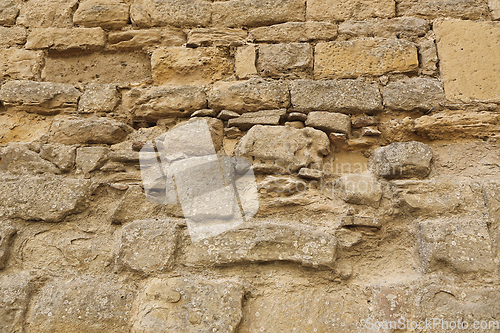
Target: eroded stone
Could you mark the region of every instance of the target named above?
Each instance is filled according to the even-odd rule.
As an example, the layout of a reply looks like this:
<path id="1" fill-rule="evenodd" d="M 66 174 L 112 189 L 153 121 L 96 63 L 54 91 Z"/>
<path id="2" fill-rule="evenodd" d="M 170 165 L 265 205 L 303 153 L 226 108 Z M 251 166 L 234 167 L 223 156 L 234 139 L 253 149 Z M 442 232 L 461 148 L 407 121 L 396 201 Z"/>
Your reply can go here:
<path id="1" fill-rule="evenodd" d="M 50 49 L 58 51 L 85 50 L 94 50 L 103 48 L 106 42 L 106 36 L 104 31 L 100 28 L 74 28 L 70 29 L 62 28 L 37 28 L 32 30 L 29 36 L 25 48 L 34 50 L 43 49 Z"/>
<path id="2" fill-rule="evenodd" d="M 338 132 L 350 135 L 351 131 L 351 120 L 349 116 L 344 114 L 338 113 L 318 111 L 309 113 L 305 125 L 308 126 L 313 127 L 317 129 L 322 130 L 328 133 L 331 132 Z"/>
<path id="3" fill-rule="evenodd" d="M 404 110 L 408 111 L 417 109 L 428 111 L 433 108 L 439 108 L 440 104 L 445 102 L 445 97 L 442 82 L 439 80 L 428 78 L 414 78 L 401 81 L 392 82 L 382 88 L 381 90 L 385 106 L 394 110 Z"/>
<path id="4" fill-rule="evenodd" d="M 312 70 L 313 66 L 313 51 L 311 46 L 306 43 L 289 43 L 285 44 L 264 44 L 259 46 L 259 56 L 257 62 L 257 69 L 260 74 L 265 77 L 277 77 L 286 76 L 292 78 L 303 78 L 308 76 Z"/>
<path id="5" fill-rule="evenodd" d="M 31 80 L 38 79 L 40 74 L 41 64 L 44 55 L 39 51 L 32 51 L 13 48 L 8 49 L 0 49 L 0 79 L 4 80 L 8 79 L 21 80 Z"/>
<path id="6" fill-rule="evenodd" d="M 362 20 L 373 17 L 389 18 L 395 16 L 395 2 L 392 0 L 378 0 L 374 1 L 362 0 L 350 0 L 346 1 L 336 0 L 308 0 L 307 15 L 307 21 L 342 21 L 352 19 Z"/>
<path id="7" fill-rule="evenodd" d="M 78 112 L 83 113 L 109 112 L 113 111 L 118 104 L 120 99 L 119 94 L 117 90 L 117 86 L 114 84 L 88 84 L 86 88 L 79 101 L 78 108 Z"/>
<path id="8" fill-rule="evenodd" d="M 212 3 L 204 0 L 168 0 L 164 1 L 142 0 L 134 0 L 131 5 L 130 12 L 132 23 L 142 28 L 158 26 L 165 26 L 169 25 L 181 27 L 190 26 L 206 26 L 210 23 Z"/>
<path id="9" fill-rule="evenodd" d="M 382 194 L 382 187 L 380 183 L 373 175 L 353 174 L 345 174 L 340 177 L 336 184 L 336 194 L 343 200 L 348 203 L 360 205 L 368 205 L 377 208 L 379 205 Z"/>
<path id="10" fill-rule="evenodd" d="M 251 30 L 249 35 L 249 39 L 258 42 L 290 43 L 299 42 L 303 42 L 319 40 L 332 40 L 336 38 L 337 34 L 337 26 L 334 24 L 326 22 L 288 22 L 279 24 L 266 27 L 262 27 Z"/>
<path id="11" fill-rule="evenodd" d="M 125 26 L 129 21 L 129 4 L 126 3 L 120 0 L 88 0 L 81 2 L 73 17 L 73 22 L 77 25 L 88 27 L 101 27 L 107 29 L 119 29 Z"/>

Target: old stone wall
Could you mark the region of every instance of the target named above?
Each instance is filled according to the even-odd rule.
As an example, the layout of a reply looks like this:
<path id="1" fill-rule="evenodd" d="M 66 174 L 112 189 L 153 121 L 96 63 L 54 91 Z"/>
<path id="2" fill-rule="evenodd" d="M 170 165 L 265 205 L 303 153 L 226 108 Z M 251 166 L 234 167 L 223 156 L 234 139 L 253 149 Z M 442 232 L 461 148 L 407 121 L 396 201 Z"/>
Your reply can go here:
<path id="1" fill-rule="evenodd" d="M 500 311 L 500 71 L 500 0 L 0 0 L 0 332 L 396 332 L 448 332 L 459 324 L 463 332 L 499 331 Z M 169 162 L 181 159 L 191 172 L 175 174 L 177 192 L 160 188 L 148 187 L 144 165 L 159 165 L 158 174 L 168 174 L 156 153 L 160 148 L 147 144 L 174 129 L 195 128 L 201 124 L 207 125 L 217 157 L 200 169 L 181 150 Z M 244 161 L 251 161 L 255 180 L 236 188 L 238 201 L 232 206 L 222 190 L 206 190 L 223 171 L 226 190 L 242 179 L 238 174 L 250 170 Z M 195 238 L 191 228 L 204 223 L 213 213 L 223 222 L 244 211 L 244 219 L 217 233 L 206 227 L 207 237 Z M 171 149 L 181 143 L 194 155 L 209 142 L 194 132 L 173 138 L 162 148 Z M 155 201 L 146 194 L 163 190 L 165 198 Z M 177 197 L 194 198 L 182 206 Z M 257 198 L 249 211 L 247 196 Z M 190 222 L 191 212 L 202 219 Z"/>

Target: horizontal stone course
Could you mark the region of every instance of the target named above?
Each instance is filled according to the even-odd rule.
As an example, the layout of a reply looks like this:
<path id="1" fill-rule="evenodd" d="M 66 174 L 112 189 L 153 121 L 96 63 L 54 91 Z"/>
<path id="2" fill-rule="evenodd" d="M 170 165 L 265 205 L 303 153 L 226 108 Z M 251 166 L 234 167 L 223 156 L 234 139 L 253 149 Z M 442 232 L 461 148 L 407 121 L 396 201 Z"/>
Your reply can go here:
<path id="1" fill-rule="evenodd" d="M 100 28 L 75 28 L 71 29 L 61 28 L 37 28 L 32 30 L 29 36 L 25 47 L 32 50 L 43 49 L 50 49 L 59 51 L 76 50 L 93 50 L 103 48 L 106 42 L 106 33 Z"/>

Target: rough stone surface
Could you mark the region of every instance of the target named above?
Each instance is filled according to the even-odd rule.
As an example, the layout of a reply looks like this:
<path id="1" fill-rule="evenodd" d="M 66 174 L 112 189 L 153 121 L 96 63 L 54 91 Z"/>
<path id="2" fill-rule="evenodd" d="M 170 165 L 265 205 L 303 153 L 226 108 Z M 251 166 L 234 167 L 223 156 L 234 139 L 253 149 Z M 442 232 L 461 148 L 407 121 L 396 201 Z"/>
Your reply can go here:
<path id="1" fill-rule="evenodd" d="M 10 47 L 23 44 L 26 42 L 27 34 L 26 29 L 19 27 L 0 27 L 0 47 L 4 48 L 6 47 Z"/>
<path id="2" fill-rule="evenodd" d="M 426 0 L 422 1 L 412 0 L 403 0 L 398 2 L 397 11 L 399 15 L 415 16 L 419 16 L 428 18 L 447 17 L 476 20 L 487 15 L 488 10 L 486 1 L 476 0 L 446 0 L 442 1 Z"/>
<path id="3" fill-rule="evenodd" d="M 0 277 L 0 291 L 2 295 L 0 299 L 0 330 L 3 332 L 11 332 L 22 331 L 25 314 L 27 309 L 32 291 L 29 274 L 26 272 L 22 272 L 18 273 L 14 273 L 2 274 Z"/>
<path id="4" fill-rule="evenodd" d="M 256 62 L 256 49 L 254 45 L 246 45 L 238 48 L 235 54 L 235 72 L 236 76 L 240 79 L 247 79 L 253 76 L 257 75 Z"/>
<path id="5" fill-rule="evenodd" d="M 377 208 L 379 205 L 382 194 L 382 188 L 380 183 L 373 175 L 351 174 L 340 176 L 337 185 L 337 195 L 346 202 L 359 205 L 368 205 Z"/>
<path id="6" fill-rule="evenodd" d="M 287 108 L 290 104 L 290 97 L 286 83 L 271 81 L 266 81 L 259 79 L 249 79 L 251 80 L 240 82 L 231 82 L 217 83 L 208 94 L 208 102 L 209 107 L 215 110 L 221 110 L 225 109 L 235 111 L 240 113 L 263 110 L 278 109 Z"/>
<path id="7" fill-rule="evenodd" d="M 433 108 L 439 108 L 439 104 L 445 101 L 443 86 L 440 80 L 425 78 L 415 78 L 392 82 L 381 89 L 385 107 L 395 110 L 404 110 L 409 111 L 418 109 L 428 111 Z"/>
<path id="8" fill-rule="evenodd" d="M 38 78 L 41 67 L 42 53 L 37 51 L 30 51 L 21 49 L 12 48 L 8 49 L 0 49 L 0 79 L 7 80 L 5 79 L 24 80 L 33 80 Z"/>
<path id="9" fill-rule="evenodd" d="M 37 28 L 32 30 L 29 36 L 25 47 L 32 50 L 43 49 L 51 49 L 59 51 L 84 50 L 93 50 L 103 48 L 106 41 L 106 36 L 104 31 L 100 28 L 76 28 L 72 29 L 60 28 Z"/>
<path id="10" fill-rule="evenodd" d="M 342 21 L 352 19 L 361 20 L 373 17 L 389 18 L 395 16 L 395 2 L 391 0 L 378 0 L 374 1 L 360 0 L 351 0 L 347 1 L 333 0 L 307 0 L 307 21 Z"/>
<path id="11" fill-rule="evenodd" d="M 305 266 L 334 268 L 337 242 L 333 235 L 307 229 L 273 224 L 263 224 L 259 225 L 245 225 L 208 240 L 208 245 L 203 242 L 194 242 L 186 248 L 186 264 L 195 266 L 206 265 L 222 266 L 240 263 L 255 263 L 273 261 L 289 261 L 299 263 Z M 217 247 L 213 246 L 216 242 L 222 244 Z"/>
<path id="12" fill-rule="evenodd" d="M 223 1 L 215 2 L 213 6 L 212 23 L 217 26 L 240 27 L 246 26 L 250 27 L 270 25 L 291 21 L 301 22 L 305 20 L 306 2 L 299 0 L 276 0 L 272 1 L 260 0 L 232 0 L 228 1 Z"/>
<path id="13" fill-rule="evenodd" d="M 56 144 L 44 144 L 41 148 L 40 153 L 40 157 L 53 163 L 62 171 L 68 171 L 74 166 L 76 157 L 76 146 L 71 146 Z"/>
<path id="14" fill-rule="evenodd" d="M 500 20 L 500 1 L 496 0 L 488 0 L 488 3 L 492 18 L 495 20 Z"/>
<path id="15" fill-rule="evenodd" d="M 109 148 L 105 147 L 83 147 L 76 150 L 76 168 L 82 171 L 86 174 L 90 172 L 98 169 L 102 167 L 108 159 L 109 152 Z"/>
<path id="16" fill-rule="evenodd" d="M 41 174 L 45 173 L 56 174 L 62 173 L 55 165 L 39 156 L 36 152 L 28 149 L 20 145 L 13 144 L 4 148 L 0 156 L 1 162 L 0 167 L 0 171 L 15 174 Z"/>
<path id="17" fill-rule="evenodd" d="M 346 78 L 355 78 L 362 75 L 368 75 L 377 76 L 389 73 L 402 73 L 415 71 L 418 67 L 418 58 L 416 46 L 412 43 L 405 40 L 373 38 L 362 38 L 350 41 L 318 43 L 315 49 L 315 63 L 314 74 L 317 79 L 337 77 Z"/>
<path id="18" fill-rule="evenodd" d="M 234 63 L 229 56 L 228 50 L 218 47 L 202 47 L 193 49 L 181 47 L 172 47 L 174 48 L 159 49 L 153 52 L 151 62 L 154 82 L 159 85 L 172 84 L 196 84 L 211 83 L 217 80 L 220 80 L 232 74 Z"/>
<path id="19" fill-rule="evenodd" d="M 448 20 L 434 24 L 440 61 L 440 66 L 446 97 L 451 100 L 458 100 L 466 102 L 473 101 L 500 102 L 500 88 L 497 83 L 500 78 L 500 66 L 495 55 L 500 53 L 500 45 L 497 41 L 500 37 L 500 23 L 494 22 L 480 22 Z"/>
<path id="20" fill-rule="evenodd" d="M 297 171 L 302 167 L 309 165 L 313 163 L 321 165 L 322 161 L 322 156 L 329 154 L 329 141 L 327 135 L 323 132 L 311 128 L 307 128 L 300 130 L 286 126 L 266 126 L 258 125 L 252 127 L 248 133 L 240 140 L 236 149 L 236 155 L 252 160 L 256 171 L 289 173 Z"/>
<path id="21" fill-rule="evenodd" d="M 287 44 L 277 44 L 261 45 L 259 48 L 259 54 L 257 62 L 257 69 L 262 76 L 267 77 L 278 77 L 285 76 L 293 78 L 302 78 L 307 77 L 312 70 L 313 66 L 313 51 L 311 45 L 304 43 L 289 43 Z"/>
<path id="22" fill-rule="evenodd" d="M 249 35 L 249 39 L 257 42 L 280 43 L 289 43 L 326 40 L 334 40 L 337 36 L 337 26 L 331 23 L 325 22 L 288 22 L 267 27 L 263 27 L 252 29 Z"/>
<path id="23" fill-rule="evenodd" d="M 185 26 L 205 26 L 209 24 L 211 17 L 211 9 L 212 5 L 209 1 L 201 0 L 168 0 L 164 1 L 144 0 L 134 0 L 131 5 L 130 14 L 132 23 L 142 28 L 158 26 L 167 26 L 169 25 L 182 27 Z"/>
<path id="24" fill-rule="evenodd" d="M 241 29 L 213 28 L 200 28 L 189 31 L 187 38 L 187 42 L 186 46 L 191 47 L 199 47 L 229 45 L 233 46 L 238 45 L 244 44 L 248 34 L 245 30 Z"/>
<path id="25" fill-rule="evenodd" d="M 55 119 L 51 127 L 49 140 L 54 143 L 60 143 L 69 145 L 74 144 L 81 143 L 114 144 L 123 141 L 127 135 L 133 131 L 131 127 L 125 124 L 115 120 L 107 118 L 88 118 L 66 117 L 60 117 Z"/>
<path id="26" fill-rule="evenodd" d="M 433 154 L 429 145 L 420 142 L 410 141 L 412 142 L 393 143 L 387 146 L 375 149 L 371 161 L 371 168 L 375 175 L 387 178 L 410 178 L 414 177 L 421 178 L 427 176 L 430 171 Z"/>
<path id="27" fill-rule="evenodd" d="M 302 80 L 297 80 L 290 84 L 290 89 L 291 101 L 293 110 L 302 111 L 332 111 L 354 113 L 368 113 L 378 111 L 382 109 L 382 100 L 377 83 L 364 82 L 355 80 L 330 80 L 324 81 Z"/>
<path id="28" fill-rule="evenodd" d="M 7 0 L 4 0 L 0 1 L 0 25 L 9 25 L 7 26 L 13 25 L 16 23 L 16 19 L 19 13 L 19 6 L 17 1 Z"/>
<path id="29" fill-rule="evenodd" d="M 92 192 L 91 181 L 86 180 L 66 179 L 54 176 L 20 176 L 2 175 L 0 178 L 1 187 L 0 188 L 0 217 L 7 218 L 18 218 L 29 220 L 51 222 L 60 222 L 69 214 L 79 211 L 83 208 L 83 203 Z"/>
<path id="30" fill-rule="evenodd" d="M 54 114 L 66 111 L 76 111 L 78 100 L 81 93 L 71 85 L 45 82 L 23 81 L 9 81 L 0 88 L 0 100 L 9 110 L 33 112 L 43 114 Z"/>
<path id="31" fill-rule="evenodd" d="M 79 101 L 78 108 L 78 113 L 112 112 L 119 103 L 119 96 L 116 84 L 88 84 L 86 88 Z"/>
<path id="32" fill-rule="evenodd" d="M 13 236 L 19 231 L 14 227 L 4 222 L 0 227 L 0 270 L 5 269 L 10 253 L 10 248 L 12 241 Z M 0 318 L 2 318 L 1 316 L 0 314 Z"/>
<path id="33" fill-rule="evenodd" d="M 80 3 L 73 17 L 73 22 L 77 25 L 87 27 L 101 27 L 107 29 L 119 29 L 125 26 L 129 21 L 129 5 L 123 1 L 119 0 L 86 0 Z"/>
<path id="34" fill-rule="evenodd" d="M 419 60 L 421 69 L 421 73 L 427 75 L 434 75 L 437 71 L 437 66 L 438 60 L 437 49 L 435 41 L 435 35 L 431 32 L 426 38 L 422 39 L 418 45 L 419 51 Z"/>
<path id="35" fill-rule="evenodd" d="M 335 113 L 325 112 L 320 111 L 318 112 L 310 112 L 304 125 L 328 132 L 338 132 L 343 133 L 349 135 L 351 132 L 351 122 L 350 117 L 344 114 L 339 113 Z"/>
<path id="36" fill-rule="evenodd" d="M 229 127 L 235 126 L 243 130 L 247 130 L 256 125 L 279 125 L 282 120 L 286 114 L 286 109 L 279 110 L 266 110 L 262 111 L 245 113 L 237 118 L 231 119 L 227 122 Z"/>
<path id="37" fill-rule="evenodd" d="M 399 17 L 392 19 L 374 19 L 363 21 L 346 21 L 340 24 L 338 30 L 339 34 L 350 36 L 371 37 L 381 37 L 385 38 L 398 37 L 398 38 L 403 37 L 409 38 L 414 37 L 421 37 L 425 35 L 429 29 L 430 25 L 427 20 L 421 18 L 411 17 Z"/>
<path id="38" fill-rule="evenodd" d="M 180 28 L 167 27 L 169 28 L 158 29 L 132 30 L 108 33 L 108 44 L 107 48 L 111 50 L 127 50 L 146 49 L 158 45 L 167 47 L 182 46 L 186 41 L 186 35 Z"/>
<path id="39" fill-rule="evenodd" d="M 72 15 L 78 4 L 78 0 L 27 0 L 20 9 L 19 15 L 17 19 L 17 23 L 30 28 L 35 28 L 42 27 L 46 28 L 50 27 L 65 28 L 73 27 Z"/>

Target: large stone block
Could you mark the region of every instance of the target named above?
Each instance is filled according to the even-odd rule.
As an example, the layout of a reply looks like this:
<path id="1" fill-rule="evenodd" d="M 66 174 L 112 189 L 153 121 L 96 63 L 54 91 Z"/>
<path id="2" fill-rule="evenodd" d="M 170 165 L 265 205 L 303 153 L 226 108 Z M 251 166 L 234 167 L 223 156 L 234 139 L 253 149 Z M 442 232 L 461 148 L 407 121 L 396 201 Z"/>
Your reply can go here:
<path id="1" fill-rule="evenodd" d="M 354 80 L 333 80 L 325 81 L 303 80 L 296 80 L 291 83 L 290 91 L 292 106 L 293 110 L 309 112 L 310 111 L 333 111 L 351 113 L 371 113 L 382 110 L 382 100 L 378 85 L 373 82 L 366 82 Z"/>
<path id="2" fill-rule="evenodd" d="M 289 43 L 285 44 L 264 44 L 259 46 L 257 65 L 257 70 L 262 76 L 269 77 L 280 77 L 284 76 L 292 78 L 303 78 L 311 75 L 313 67 L 313 51 L 311 45 L 304 43 Z"/>
<path id="3" fill-rule="evenodd" d="M 388 18 L 395 16 L 395 1 L 391 0 L 378 0 L 374 1 L 364 0 L 350 0 L 346 1 L 336 0 L 307 0 L 307 21 L 343 21 L 351 19 L 362 20 L 373 17 Z"/>
<path id="4" fill-rule="evenodd" d="M 142 28 L 157 26 L 167 26 L 169 25 L 181 27 L 190 26 L 207 26 L 210 22 L 212 5 L 210 1 L 202 0 L 167 0 L 163 1 L 145 0 L 134 0 L 131 5 L 130 12 L 132 23 Z"/>
<path id="5" fill-rule="evenodd" d="M 72 29 L 60 28 L 37 28 L 32 30 L 29 36 L 25 47 L 32 50 L 43 49 L 50 49 L 58 51 L 85 50 L 94 50 L 103 48 L 106 42 L 106 36 L 104 31 L 100 28 L 76 28 Z"/>
<path id="6" fill-rule="evenodd" d="M 241 113 L 255 111 L 287 108 L 290 104 L 290 98 L 288 88 L 286 84 L 282 82 L 272 81 L 267 81 L 259 79 L 249 79 L 251 80 L 240 82 L 224 82 L 216 83 L 208 94 L 209 107 L 215 110 L 220 111 L 224 109 L 235 111 Z"/>
<path id="7" fill-rule="evenodd" d="M 249 35 L 249 39 L 258 42 L 282 43 L 286 43 L 328 40 L 332 40 L 336 38 L 337 34 L 337 26 L 334 24 L 326 22 L 289 22 L 266 27 L 261 27 L 251 30 Z"/>
<path id="8" fill-rule="evenodd" d="M 42 221 L 49 222 L 61 222 L 67 215 L 80 211 L 84 208 L 84 202 L 90 195 L 92 191 L 91 182 L 87 180 L 67 179 L 60 178 L 56 176 L 15 176 L 5 175 L 0 178 L 0 217 L 7 218 L 20 218 L 26 220 Z"/>
<path id="9" fill-rule="evenodd" d="M 8 110 L 33 112 L 43 114 L 54 114 L 65 111 L 76 111 L 78 101 L 81 93 L 71 85 L 45 82 L 25 81 L 9 81 L 0 88 L 0 99 Z"/>
<path id="10" fill-rule="evenodd" d="M 201 47 L 197 48 L 173 47 L 172 48 L 158 49 L 153 52 L 151 59 L 153 79 L 155 83 L 159 85 L 170 84 L 174 85 L 185 84 L 198 84 L 211 83 L 218 80 L 221 80 L 233 74 L 234 61 L 231 59 L 228 48 L 218 47 Z"/>
<path id="11" fill-rule="evenodd" d="M 11 48 L 9 49 L 0 49 L 0 79 L 4 80 L 8 79 L 21 80 L 31 80 L 38 79 L 44 54 L 39 51 L 30 51 L 22 49 Z"/>
<path id="12" fill-rule="evenodd" d="M 2 150 L 0 157 L 1 162 L 0 167 L 0 171 L 7 172 L 14 174 L 41 174 L 45 173 L 60 174 L 61 172 L 54 164 L 42 158 L 34 151 L 27 149 L 26 145 L 15 144 L 11 144 Z"/>
<path id="13" fill-rule="evenodd" d="M 242 27 L 246 26 L 250 27 L 271 25 L 291 21 L 301 22 L 305 20 L 305 14 L 306 6 L 305 1 L 299 0 L 232 0 L 228 1 L 218 1 L 213 4 L 212 23 L 217 26 L 238 27 Z"/>
<path id="14" fill-rule="evenodd" d="M 428 78 L 413 78 L 392 82 L 382 88 L 381 90 L 385 106 L 394 110 L 402 110 L 409 111 L 418 109 L 428 111 L 433 108 L 439 108 L 440 104 L 446 102 L 442 82 L 439 80 Z"/>
<path id="15" fill-rule="evenodd" d="M 362 21 L 346 21 L 340 24 L 338 30 L 339 34 L 350 36 L 370 37 L 395 38 L 412 38 L 425 36 L 430 28 L 429 22 L 425 19 L 413 17 L 400 17 L 392 19 L 373 19 Z"/>
<path id="16" fill-rule="evenodd" d="M 444 0 L 440 1 L 432 0 L 403 0 L 398 2 L 397 9 L 398 15 L 415 16 L 425 17 L 431 19 L 439 17 L 449 17 L 475 20 L 486 17 L 488 14 L 488 7 L 486 1 L 478 0 Z"/>
<path id="17" fill-rule="evenodd" d="M 418 57 L 416 45 L 406 40 L 375 38 L 362 38 L 350 41 L 318 43 L 315 49 L 315 59 L 314 74 L 317 79 L 337 77 L 344 78 L 355 78 L 364 75 L 378 76 L 389 73 L 402 73 L 416 71 L 418 68 Z"/>
<path id="18" fill-rule="evenodd" d="M 181 29 L 172 27 L 160 29 L 150 29 L 132 30 L 109 33 L 107 49 L 112 50 L 128 50 L 147 49 L 156 46 L 172 47 L 177 46 L 181 46 L 186 43 L 186 35 Z"/>
<path id="19" fill-rule="evenodd" d="M 43 27 L 44 28 L 52 27 L 63 28 L 69 28 L 73 26 L 73 22 L 72 15 L 78 4 L 78 0 L 28 0 L 22 5 L 19 15 L 17 19 L 17 23 L 26 27 L 33 28 Z"/>
<path id="20" fill-rule="evenodd" d="M 15 25 L 17 16 L 18 16 L 19 12 L 19 8 L 20 6 L 19 1 L 11 0 L 1 0 L 0 3 L 0 25 L 9 25 L 7 26 Z"/>
<path id="21" fill-rule="evenodd" d="M 9 28 L 5 27 L 0 27 L 0 47 L 3 48 L 10 47 L 18 45 L 21 45 L 25 43 L 27 38 L 27 32 L 25 28 L 21 27 L 13 27 Z"/>
<path id="22" fill-rule="evenodd" d="M 334 268 L 336 256 L 337 241 L 333 235 L 301 227 L 296 227 L 266 223 L 257 225 L 244 225 L 215 237 L 193 243 L 186 248 L 186 264 L 194 266 L 203 266 L 208 265 L 219 266 L 276 261 L 289 261 L 299 263 L 305 266 Z"/>
<path id="23" fill-rule="evenodd" d="M 448 20 L 434 24 L 439 55 L 441 75 L 444 82 L 446 97 L 451 100 L 457 100 L 465 102 L 475 101 L 494 102 L 500 102 L 500 64 L 497 56 L 500 52 L 500 22 L 480 22 Z"/>
<path id="24" fill-rule="evenodd" d="M 73 22 L 77 25 L 87 27 L 101 27 L 107 29 L 119 29 L 125 26 L 129 21 L 129 5 L 121 0 L 87 0 L 82 2 L 81 2 L 73 17 Z"/>
<path id="25" fill-rule="evenodd" d="M 20 273 L 14 273 L 2 274 L 0 277 L 0 293 L 2 296 L 0 299 L 0 332 L 23 332 L 24 319 L 32 291 L 32 287 L 30 285 L 30 275 L 26 272 L 22 272 Z"/>
<path id="26" fill-rule="evenodd" d="M 267 126 L 257 125 L 252 127 L 249 131 L 239 142 L 234 153 L 238 156 L 244 157 L 254 162 L 254 171 L 258 172 L 271 173 L 275 172 L 282 173 L 292 173 L 297 171 L 301 168 L 314 164 L 321 166 L 323 156 L 328 154 L 330 149 L 330 143 L 328 137 L 324 132 L 310 128 L 301 129 L 297 129 L 287 126 Z"/>

